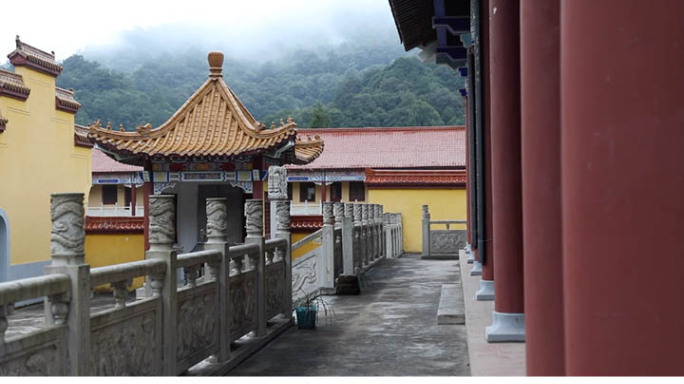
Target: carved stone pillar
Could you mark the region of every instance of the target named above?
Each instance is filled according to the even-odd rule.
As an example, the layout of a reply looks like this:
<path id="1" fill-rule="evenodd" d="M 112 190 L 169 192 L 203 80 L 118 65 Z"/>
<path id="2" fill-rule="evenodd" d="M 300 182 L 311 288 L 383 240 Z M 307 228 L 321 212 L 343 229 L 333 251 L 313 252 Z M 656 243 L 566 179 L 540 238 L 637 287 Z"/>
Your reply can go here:
<path id="1" fill-rule="evenodd" d="M 228 225 L 227 214 L 228 210 L 226 198 L 206 198 L 207 232 L 207 241 L 204 246 L 204 250 L 219 250 L 222 254 L 221 261 L 217 264 L 208 266 L 216 278 L 219 288 L 219 307 L 217 312 L 219 313 L 219 353 L 210 357 L 211 363 L 219 363 L 224 362 L 230 359 L 230 342 L 231 314 L 228 309 L 230 301 L 229 267 L 229 263 L 226 257 L 229 249 L 227 238 L 227 229 Z"/>
<path id="2" fill-rule="evenodd" d="M 61 308 L 57 311 L 68 327 L 67 337 L 68 375 L 83 376 L 91 375 L 90 369 L 90 288 L 90 266 L 84 263 L 85 256 L 84 251 L 85 236 L 84 225 L 84 193 L 60 193 L 51 195 L 51 219 L 52 223 L 51 238 L 51 265 L 45 267 L 45 274 L 61 273 L 69 276 L 71 284 L 71 296 L 69 302 L 61 302 Z M 46 301 L 45 307 L 46 319 L 53 319 L 53 303 Z"/>
<path id="3" fill-rule="evenodd" d="M 173 195 L 151 195 L 149 198 L 150 202 L 149 219 L 149 235 L 150 251 L 170 251 L 175 240 L 175 199 Z"/>
<path id="4" fill-rule="evenodd" d="M 206 231 L 207 237 L 207 243 L 223 243 L 227 242 L 227 213 L 228 211 L 226 198 L 206 198 L 207 229 Z"/>
<path id="5" fill-rule="evenodd" d="M 290 201 L 276 201 L 276 238 L 283 238 L 287 240 L 287 245 L 285 255 L 283 254 L 285 270 L 285 291 L 283 297 L 283 313 L 287 318 L 291 317 L 292 307 L 292 266 L 291 245 L 292 243 L 291 230 Z"/>
<path id="6" fill-rule="evenodd" d="M 335 227 L 341 227 L 344 215 L 344 212 L 345 204 L 341 202 L 335 202 L 333 205 L 335 223 Z"/>
<path id="7" fill-rule="evenodd" d="M 276 203 L 279 201 L 285 201 L 289 200 L 287 190 L 287 172 L 285 167 L 279 166 L 269 166 L 268 171 L 268 196 L 270 207 L 270 237 L 275 239 L 277 230 L 275 229 L 276 215 Z"/>
<path id="8" fill-rule="evenodd" d="M 362 223 L 362 208 L 360 203 L 352 203 L 353 207 L 353 221 L 355 225 L 361 225 Z"/>
<path id="9" fill-rule="evenodd" d="M 422 244 L 423 256 L 430 256 L 430 235 L 429 231 L 430 225 L 430 214 L 428 209 L 428 205 L 422 205 Z"/>
<path id="10" fill-rule="evenodd" d="M 148 276 L 148 281 L 158 286 L 161 281 L 161 289 L 163 326 L 162 332 L 163 344 L 163 374 L 167 376 L 177 376 L 176 367 L 177 339 L 177 254 L 172 248 L 175 236 L 175 210 L 174 195 L 150 195 L 148 215 L 149 221 L 148 231 L 150 248 L 146 253 L 146 259 L 158 259 L 164 261 L 167 267 L 163 276 Z"/>
<path id="11" fill-rule="evenodd" d="M 332 202 L 322 202 L 323 218 L 322 243 L 321 245 L 322 255 L 322 261 L 320 264 L 320 276 L 322 276 L 321 289 L 334 289 L 334 227 L 333 204 Z"/>
<path id="12" fill-rule="evenodd" d="M 257 275 L 257 284 L 256 288 L 257 294 L 257 325 L 256 336 L 261 337 L 266 335 L 266 325 L 265 282 L 265 263 L 263 229 L 263 200 L 249 199 L 245 202 L 246 231 L 247 235 L 244 243 L 257 244 L 260 248 L 256 267 Z"/>

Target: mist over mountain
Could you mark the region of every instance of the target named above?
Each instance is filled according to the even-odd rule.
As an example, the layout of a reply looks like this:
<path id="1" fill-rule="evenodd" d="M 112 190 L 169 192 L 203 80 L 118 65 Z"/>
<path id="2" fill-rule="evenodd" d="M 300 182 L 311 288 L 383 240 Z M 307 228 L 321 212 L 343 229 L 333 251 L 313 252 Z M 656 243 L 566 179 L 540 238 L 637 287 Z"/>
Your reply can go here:
<path id="1" fill-rule="evenodd" d="M 75 96 L 82 106 L 76 117 L 77 123 L 87 125 L 96 120 L 129 130 L 148 122 L 155 126 L 161 125 L 179 108 L 206 79 L 208 74 L 207 52 L 213 50 L 223 51 L 225 56 L 223 78 L 254 116 L 265 124 L 292 116 L 300 127 L 337 127 L 463 124 L 463 99 L 457 92 L 464 84 L 457 72 L 447 67 L 421 63 L 413 53 L 405 53 L 400 43 L 394 25 L 356 17 L 321 29 L 312 34 L 311 26 L 274 25 L 267 38 L 254 38 L 242 31 L 240 35 L 231 34 L 229 28 L 222 36 L 214 26 L 191 29 L 168 25 L 125 32 L 116 44 L 106 47 L 89 48 L 64 60 L 62 75 L 58 77 L 58 86 L 75 89 Z"/>

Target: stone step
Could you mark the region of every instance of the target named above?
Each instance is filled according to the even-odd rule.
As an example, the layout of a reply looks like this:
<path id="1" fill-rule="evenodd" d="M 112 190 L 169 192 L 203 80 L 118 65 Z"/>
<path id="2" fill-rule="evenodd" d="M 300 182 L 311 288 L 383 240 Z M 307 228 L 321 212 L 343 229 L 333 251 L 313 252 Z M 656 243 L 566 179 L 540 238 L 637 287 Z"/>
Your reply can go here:
<path id="1" fill-rule="evenodd" d="M 465 311 L 462 287 L 458 284 L 443 284 L 441 288 L 441 293 L 437 315 L 437 322 L 439 325 L 446 324 L 465 324 Z"/>

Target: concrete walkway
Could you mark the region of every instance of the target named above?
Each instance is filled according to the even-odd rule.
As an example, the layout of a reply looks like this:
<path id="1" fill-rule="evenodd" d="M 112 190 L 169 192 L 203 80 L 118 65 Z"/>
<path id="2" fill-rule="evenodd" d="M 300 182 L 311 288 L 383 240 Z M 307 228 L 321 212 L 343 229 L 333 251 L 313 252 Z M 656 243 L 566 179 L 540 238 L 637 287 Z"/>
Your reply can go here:
<path id="1" fill-rule="evenodd" d="M 366 286 L 359 296 L 328 296 L 324 297 L 334 308 L 335 316 L 327 322 L 320 313 L 316 330 L 300 330 L 294 326 L 227 375 L 231 376 L 455 376 L 470 376 L 466 329 L 465 325 L 437 325 L 437 314 L 442 284 L 460 284 L 460 268 L 458 260 L 421 260 L 418 255 L 405 255 L 401 258 L 384 260 L 367 274 Z"/>

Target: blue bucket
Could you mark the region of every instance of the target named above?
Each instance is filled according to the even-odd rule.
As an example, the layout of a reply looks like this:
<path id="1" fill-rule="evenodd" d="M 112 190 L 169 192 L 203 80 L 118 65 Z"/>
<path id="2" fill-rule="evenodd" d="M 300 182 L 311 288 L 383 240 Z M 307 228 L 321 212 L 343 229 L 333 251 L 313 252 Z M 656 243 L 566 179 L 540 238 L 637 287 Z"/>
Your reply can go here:
<path id="1" fill-rule="evenodd" d="M 317 306 L 298 306 L 296 308 L 297 324 L 299 329 L 311 329 L 315 328 L 315 324 L 317 311 Z"/>

